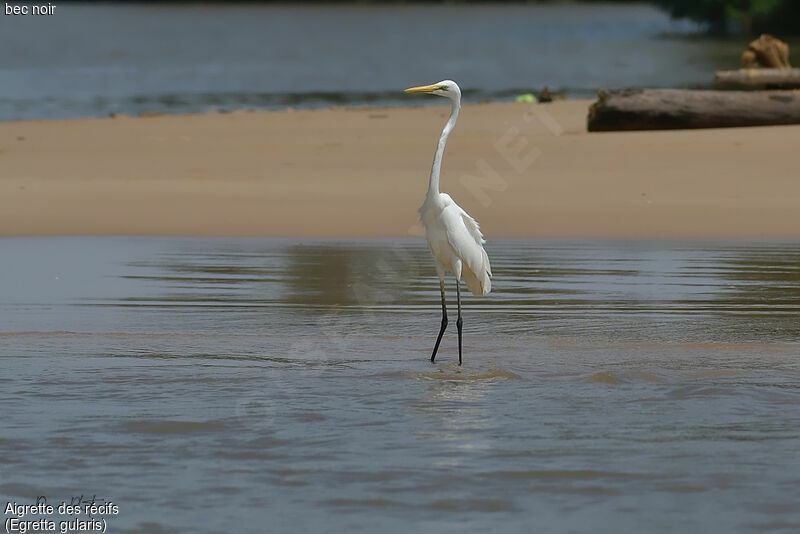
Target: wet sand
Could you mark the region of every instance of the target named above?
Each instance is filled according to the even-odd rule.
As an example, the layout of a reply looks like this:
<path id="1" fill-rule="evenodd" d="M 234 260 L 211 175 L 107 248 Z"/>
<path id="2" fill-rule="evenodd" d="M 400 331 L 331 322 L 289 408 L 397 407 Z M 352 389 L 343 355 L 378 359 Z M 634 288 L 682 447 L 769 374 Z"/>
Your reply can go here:
<path id="1" fill-rule="evenodd" d="M 54 121 L 0 122 L 0 235 L 208 235 L 344 237 L 401 236 L 418 233 L 416 211 L 424 196 L 432 154 L 448 110 L 440 106 L 415 108 L 337 109 Z M 668 132 L 590 134 L 584 129 L 588 101 L 573 100 L 542 106 L 510 103 L 466 104 L 445 155 L 442 188 L 480 221 L 488 237 L 582 237 L 743 238 L 800 236 L 800 182 L 797 178 L 797 150 L 800 127 L 784 127 Z"/>

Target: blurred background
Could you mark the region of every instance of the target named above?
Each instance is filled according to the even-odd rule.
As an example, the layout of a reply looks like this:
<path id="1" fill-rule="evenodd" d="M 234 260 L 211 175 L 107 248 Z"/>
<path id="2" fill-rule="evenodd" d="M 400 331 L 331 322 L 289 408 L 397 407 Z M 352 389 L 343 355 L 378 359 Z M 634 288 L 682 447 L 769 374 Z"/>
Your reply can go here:
<path id="1" fill-rule="evenodd" d="M 568 97 L 590 97 L 600 88 L 641 87 L 703 87 L 711 85 L 714 68 L 737 68 L 741 52 L 752 34 L 771 30 L 794 46 L 800 42 L 790 36 L 800 31 L 800 4 L 787 0 L 661 0 L 645 2 L 403 3 L 386 2 L 305 4 L 259 2 L 231 3 L 140 2 L 109 3 L 59 2 L 53 16 L 0 16 L 0 119 L 79 117 L 161 112 L 180 113 L 238 109 L 408 103 L 419 105 L 428 99 L 405 99 L 399 90 L 411 84 L 450 78 L 458 80 L 470 100 L 503 100 L 545 87 Z"/>

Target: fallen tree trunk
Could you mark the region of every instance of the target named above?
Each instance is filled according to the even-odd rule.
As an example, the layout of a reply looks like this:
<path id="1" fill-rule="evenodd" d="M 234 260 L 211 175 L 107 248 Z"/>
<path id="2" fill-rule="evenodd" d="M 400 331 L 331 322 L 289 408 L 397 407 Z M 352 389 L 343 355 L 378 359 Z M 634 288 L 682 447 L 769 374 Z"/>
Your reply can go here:
<path id="1" fill-rule="evenodd" d="M 612 131 L 686 129 L 800 124 L 800 91 L 718 91 L 659 89 L 655 90 L 629 90 L 609 92 L 601 91 L 597 102 L 590 107 L 588 119 L 589 132 Z"/>
<path id="2" fill-rule="evenodd" d="M 800 68 L 792 68 L 788 69 L 782 68 L 752 68 L 748 69 L 728 70 L 715 72 L 715 81 L 718 85 L 739 86 L 769 86 L 793 88 L 800 87 Z"/>

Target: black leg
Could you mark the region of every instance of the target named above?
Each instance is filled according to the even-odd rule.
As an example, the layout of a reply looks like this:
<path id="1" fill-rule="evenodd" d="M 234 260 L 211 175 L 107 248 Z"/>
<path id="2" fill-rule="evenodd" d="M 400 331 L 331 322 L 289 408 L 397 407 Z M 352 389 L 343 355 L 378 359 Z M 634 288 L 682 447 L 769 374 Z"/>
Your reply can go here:
<path id="1" fill-rule="evenodd" d="M 459 367 L 462 363 L 462 324 L 463 324 L 461 312 L 460 293 L 460 281 L 456 280 L 457 293 L 458 313 L 457 321 L 458 337 L 459 359 Z"/>
<path id="2" fill-rule="evenodd" d="M 445 288 L 444 281 L 440 280 L 441 301 L 442 307 L 442 317 L 440 330 L 431 356 L 430 361 L 433 363 L 435 359 L 442 337 L 448 324 L 447 314 L 446 309 L 445 292 Z"/>

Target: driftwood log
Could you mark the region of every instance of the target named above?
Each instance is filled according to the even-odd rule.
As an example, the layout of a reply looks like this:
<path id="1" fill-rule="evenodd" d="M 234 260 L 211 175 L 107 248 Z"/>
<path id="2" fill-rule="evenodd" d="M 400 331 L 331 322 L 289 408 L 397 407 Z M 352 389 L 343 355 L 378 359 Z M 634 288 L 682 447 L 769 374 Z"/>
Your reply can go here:
<path id="1" fill-rule="evenodd" d="M 608 92 L 601 91 L 597 102 L 590 107 L 588 119 L 589 132 L 613 131 L 687 129 L 800 124 L 800 91 L 715 91 L 659 89 L 655 90 L 631 90 Z"/>
<path id="2" fill-rule="evenodd" d="M 715 84 L 722 86 L 761 86 L 791 88 L 796 88 L 800 87 L 800 68 L 779 69 L 777 68 L 753 68 L 749 69 L 744 69 L 725 71 L 717 71 L 715 74 Z"/>
<path id="3" fill-rule="evenodd" d="M 789 61 L 789 45 L 786 43 L 768 34 L 762 34 L 759 38 L 749 43 L 748 47 L 743 53 L 741 59 L 743 68 L 756 68 L 758 67 L 780 69 L 787 69 L 792 67 Z"/>
<path id="4" fill-rule="evenodd" d="M 716 84 L 722 86 L 732 86 L 778 88 L 800 88 L 800 69 L 792 69 L 789 59 L 789 45 L 782 41 L 768 34 L 762 34 L 759 38 L 751 42 L 741 56 L 742 69 L 736 70 L 716 71 L 715 76 Z"/>

